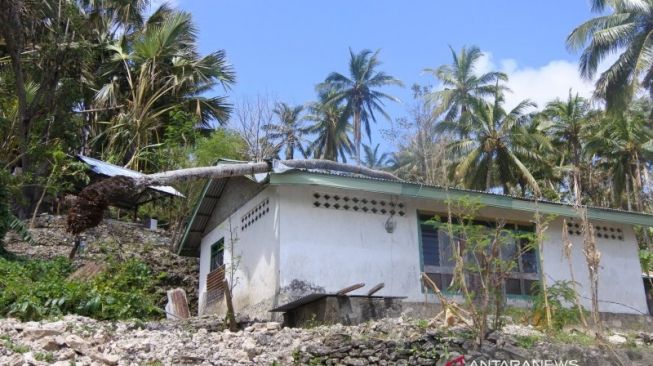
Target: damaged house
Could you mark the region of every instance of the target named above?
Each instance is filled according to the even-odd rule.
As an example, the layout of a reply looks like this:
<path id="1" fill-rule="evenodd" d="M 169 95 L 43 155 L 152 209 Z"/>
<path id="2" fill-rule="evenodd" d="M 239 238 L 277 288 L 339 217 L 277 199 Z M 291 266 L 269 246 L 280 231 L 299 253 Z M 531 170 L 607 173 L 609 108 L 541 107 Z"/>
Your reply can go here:
<path id="1" fill-rule="evenodd" d="M 351 291 L 352 295 L 365 295 L 373 285 L 384 283 L 377 295 L 402 297 L 402 304 L 435 303 L 438 299 L 425 288 L 420 273 L 425 272 L 441 289 L 446 289 L 452 278 L 451 246 L 445 230 L 425 222 L 437 215 L 447 215 L 447 200 L 471 197 L 483 205 L 478 219 L 494 223 L 498 218 L 507 223 L 505 227 L 523 231 L 532 231 L 535 211 L 555 217 L 546 230 L 543 253 L 531 249 L 522 254 L 504 289 L 509 304 L 528 306 L 532 284 L 544 275 L 550 284 L 557 280 L 571 281 L 569 265 L 563 254 L 563 229 L 573 244 L 572 261 L 581 301 L 590 309 L 590 287 L 577 214 L 572 206 L 550 202 L 539 202 L 502 195 L 431 186 L 401 181 L 384 180 L 349 174 L 293 169 L 276 170 L 270 173 L 249 177 L 232 177 L 212 180 L 207 183 L 179 245 L 179 254 L 200 258 L 199 314 L 225 312 L 223 280 L 227 279 L 233 286 L 232 298 L 236 311 L 261 319 L 273 317 L 270 310 L 310 295 L 336 292 L 353 284 L 364 283 L 367 287 Z M 648 314 L 647 301 L 643 284 L 634 226 L 653 226 L 653 215 L 600 208 L 588 208 L 587 216 L 594 225 L 601 258 L 599 285 L 600 308 L 603 313 Z M 545 268 L 539 268 L 539 255 Z M 563 228 L 564 217 L 569 225 Z"/>

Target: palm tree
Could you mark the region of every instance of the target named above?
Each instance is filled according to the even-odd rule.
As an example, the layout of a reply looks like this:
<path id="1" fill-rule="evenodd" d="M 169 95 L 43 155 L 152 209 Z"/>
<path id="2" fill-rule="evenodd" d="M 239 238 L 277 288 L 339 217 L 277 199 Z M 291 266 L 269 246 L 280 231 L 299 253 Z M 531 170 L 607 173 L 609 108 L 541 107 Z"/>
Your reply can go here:
<path id="1" fill-rule="evenodd" d="M 528 159 L 540 159 L 534 153 L 523 147 L 530 138 L 524 131 L 523 125 L 528 116 L 525 112 L 529 107 L 536 106 L 532 102 L 525 100 L 518 104 L 515 108 L 508 112 L 503 109 L 504 100 L 501 92 L 496 89 L 493 102 L 480 99 L 473 99 L 470 103 L 468 124 L 469 136 L 451 143 L 448 147 L 454 158 L 452 169 L 455 179 L 461 181 L 466 188 L 486 190 L 501 186 L 504 194 L 510 193 L 510 186 L 524 181 L 537 196 L 540 190 L 538 183 L 526 166 L 523 160 Z M 445 130 L 456 130 L 458 126 L 457 122 L 446 122 L 441 122 Z"/>
<path id="2" fill-rule="evenodd" d="M 497 80 L 507 81 L 507 74 L 500 72 L 490 72 L 478 75 L 476 67 L 483 54 L 478 47 L 474 46 L 469 48 L 463 47 L 458 54 L 451 46 L 452 64 L 440 66 L 434 69 L 428 68 L 423 70 L 432 74 L 442 85 L 443 89 L 427 94 L 426 99 L 436 107 L 432 112 L 437 116 L 445 113 L 444 120 L 453 121 L 464 115 L 476 99 L 493 95 Z"/>
<path id="3" fill-rule="evenodd" d="M 548 103 L 542 114 L 548 123 L 545 129 L 548 135 L 552 137 L 553 142 L 561 153 L 560 158 L 560 165 L 565 166 L 570 165 L 569 173 L 570 177 L 569 184 L 570 189 L 573 193 L 573 198 L 576 205 L 581 204 L 581 167 L 583 151 L 583 145 L 587 130 L 590 107 L 588 101 L 577 94 L 573 95 L 570 89 L 567 101 L 558 99 Z"/>
<path id="4" fill-rule="evenodd" d="M 379 153 L 380 144 L 377 144 L 373 149 L 370 145 L 363 144 L 365 156 L 362 163 L 369 168 L 374 169 L 381 169 L 385 168 L 389 165 L 390 161 L 388 153 Z"/>
<path id="5" fill-rule="evenodd" d="M 593 10 L 601 13 L 607 8 L 611 9 L 611 14 L 599 16 L 585 22 L 573 30 L 567 39 L 567 47 L 573 50 L 578 50 L 584 48 L 580 58 L 579 68 L 582 76 L 591 80 L 596 74 L 599 63 L 611 54 L 620 53 L 618 59 L 605 71 L 601 74 L 596 82 L 596 95 L 606 99 L 608 109 L 624 110 L 628 101 L 634 94 L 639 83 L 643 80 L 643 84 L 653 96 L 653 43 L 651 39 L 653 32 L 653 1 L 647 0 L 592 0 Z"/>
<path id="6" fill-rule="evenodd" d="M 108 47 L 112 57 L 104 67 L 103 78 L 105 82 L 95 95 L 95 107 L 112 111 L 104 114 L 108 128 L 96 136 L 96 140 L 106 145 L 105 154 L 129 167 L 141 168 L 149 151 L 160 145 L 163 131 L 171 111 L 179 109 L 192 113 L 204 127 L 209 127 L 211 119 L 223 124 L 227 121 L 231 108 L 224 97 L 206 97 L 202 94 L 218 85 L 227 88 L 235 81 L 235 77 L 223 51 L 217 51 L 201 58 L 197 51 L 197 35 L 190 14 L 161 7 L 153 14 L 144 25 L 128 37 L 124 35 Z"/>
<path id="7" fill-rule="evenodd" d="M 607 170 L 612 181 L 613 200 L 622 207 L 624 192 L 626 197 L 626 209 L 633 210 L 632 200 L 635 202 L 635 208 L 640 211 L 644 209 L 643 205 L 645 201 L 642 178 L 646 176 L 646 169 L 645 164 L 653 159 L 653 130 L 648 123 L 647 112 L 650 108 L 650 103 L 639 100 L 625 114 L 616 117 L 612 115 L 605 116 L 600 127 L 587 142 L 585 148 L 594 157 L 600 159 L 599 164 Z"/>
<path id="8" fill-rule="evenodd" d="M 361 131 L 363 125 L 368 136 L 371 136 L 370 121 L 376 122 L 375 112 L 379 113 L 388 119 L 391 119 L 384 109 L 384 100 L 399 102 L 397 98 L 382 92 L 376 89 L 386 86 L 393 85 L 403 86 L 401 81 L 381 71 L 376 71 L 381 64 L 378 58 L 380 50 L 373 52 L 367 49 L 355 54 L 350 47 L 349 77 L 336 72 L 331 73 L 325 81 L 324 87 L 329 88 L 333 87 L 338 91 L 329 102 L 336 103 L 346 101 L 345 113 L 353 117 L 354 144 L 357 162 L 360 166 L 361 161 L 360 157 Z"/>
<path id="9" fill-rule="evenodd" d="M 331 102 L 338 93 L 334 88 L 330 89 L 319 89 L 319 100 L 310 104 L 308 110 L 308 114 L 305 118 L 316 123 L 306 128 L 307 133 L 316 134 L 315 140 L 310 144 L 308 149 L 312 152 L 315 158 L 331 160 L 336 161 L 340 158 L 343 162 L 347 161 L 347 156 L 351 154 L 354 148 L 349 135 L 351 131 L 351 126 L 348 122 L 344 107 L 339 103 Z"/>
<path id="10" fill-rule="evenodd" d="M 303 136 L 306 132 L 306 128 L 302 126 L 300 115 L 304 108 L 303 106 L 291 106 L 282 102 L 278 102 L 273 110 L 274 115 L 278 117 L 278 123 L 264 125 L 263 129 L 267 131 L 269 139 L 280 140 L 279 147 L 285 146 L 285 159 L 290 160 L 294 159 L 294 152 L 297 148 L 306 159 L 307 155 L 302 143 Z"/>

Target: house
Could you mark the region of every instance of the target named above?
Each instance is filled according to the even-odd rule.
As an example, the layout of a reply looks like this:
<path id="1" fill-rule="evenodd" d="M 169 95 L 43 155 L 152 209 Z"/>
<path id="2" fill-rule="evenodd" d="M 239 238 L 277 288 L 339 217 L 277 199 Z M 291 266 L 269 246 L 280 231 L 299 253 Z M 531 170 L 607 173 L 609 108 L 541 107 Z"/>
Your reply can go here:
<path id="1" fill-rule="evenodd" d="M 254 177 L 233 177 L 212 180 L 207 183 L 179 245 L 180 255 L 200 257 L 199 314 L 224 312 L 222 286 L 224 277 L 233 285 L 232 297 L 236 311 L 260 318 L 271 318 L 269 310 L 304 296 L 317 293 L 333 293 L 354 283 L 365 283 L 369 287 L 381 282 L 386 285 L 378 294 L 405 297 L 404 302 L 413 303 L 438 301 L 423 285 L 420 276 L 423 271 L 442 288 L 446 288 L 452 273 L 451 254 L 446 232 L 424 222 L 435 216 L 447 214 L 447 201 L 470 197 L 483 204 L 478 218 L 490 222 L 499 218 L 515 230 L 534 230 L 534 214 L 555 215 L 547 227 L 542 253 L 527 251 L 519 259 L 519 265 L 505 285 L 508 302 L 517 305 L 528 305 L 532 284 L 544 274 L 549 282 L 571 280 L 569 263 L 563 256 L 563 229 L 573 244 L 572 258 L 574 274 L 583 304 L 590 309 L 588 272 L 576 210 L 569 205 L 474 191 L 444 188 L 401 181 L 384 180 L 342 173 L 288 169 L 276 169 L 271 173 Z M 634 226 L 653 226 L 653 215 L 602 208 L 588 208 L 587 215 L 596 228 L 597 245 L 601 253 L 599 285 L 600 310 L 607 313 L 648 314 Z M 366 294 L 365 287 L 351 294 Z M 539 269 L 539 255 L 544 267 Z M 569 226 L 562 227 L 565 217 Z"/>

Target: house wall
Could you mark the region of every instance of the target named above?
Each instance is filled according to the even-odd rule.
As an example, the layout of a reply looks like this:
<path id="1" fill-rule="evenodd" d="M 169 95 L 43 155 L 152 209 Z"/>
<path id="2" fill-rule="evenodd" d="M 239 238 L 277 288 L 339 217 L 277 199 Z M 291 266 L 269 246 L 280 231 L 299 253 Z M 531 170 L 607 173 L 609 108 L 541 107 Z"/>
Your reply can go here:
<path id="1" fill-rule="evenodd" d="M 232 295 L 234 306 L 237 312 L 241 312 L 262 318 L 269 317 L 268 311 L 272 306 L 278 286 L 279 240 L 280 235 L 279 220 L 279 202 L 275 187 L 267 187 L 256 195 L 245 204 L 204 235 L 201 245 L 199 293 L 199 314 L 216 313 L 224 313 L 226 308 L 223 301 L 207 307 L 206 302 L 206 278 L 210 268 L 210 254 L 211 246 L 223 237 L 225 241 L 225 262 L 228 281 L 230 269 L 234 269 L 235 286 Z M 267 205 L 268 211 L 250 225 L 243 229 L 247 220 L 243 221 L 243 216 L 266 200 L 269 200 Z M 226 189 L 220 201 L 234 199 Z M 229 205 L 219 201 L 218 205 L 222 204 Z M 214 215 L 219 214 L 217 209 Z"/>
<path id="2" fill-rule="evenodd" d="M 392 296 L 407 296 L 406 301 L 415 302 L 424 301 L 425 297 L 420 281 L 421 264 L 417 212 L 447 213 L 445 203 L 363 192 L 308 186 L 278 186 L 282 215 L 280 219 L 281 233 L 279 283 L 282 301 L 289 301 L 311 292 L 333 292 L 361 281 L 367 285 L 351 294 L 365 294 L 369 288 L 383 281 L 386 287 L 377 294 Z M 600 287 L 601 311 L 623 313 L 647 313 L 635 238 L 631 226 L 604 224 L 610 227 L 622 229 L 624 240 L 598 239 L 598 245 L 601 252 Z M 387 233 L 383 226 L 389 215 L 346 211 L 313 206 L 315 192 L 370 199 L 396 200 L 404 203 L 406 215 L 402 217 L 395 216 L 396 227 L 393 233 Z M 551 223 L 546 233 L 545 249 L 542 255 L 545 272 L 550 283 L 556 280 L 570 280 L 568 263 L 562 259 L 562 218 Z M 589 308 L 589 282 L 586 263 L 582 251 L 582 237 L 573 234 L 570 238 L 574 244 L 572 262 L 584 305 Z M 530 223 L 534 218 L 528 213 L 484 207 L 479 213 L 479 218 L 493 219 L 500 217 L 513 222 Z M 529 305 L 525 299 L 514 298 L 509 301 L 515 305 Z M 429 301 L 436 301 L 429 294 Z"/>
<path id="3" fill-rule="evenodd" d="M 292 186 L 286 185 L 266 188 L 205 235 L 201 245 L 200 274 L 200 314 L 225 310 L 221 308 L 208 309 L 204 305 L 206 276 L 209 268 L 210 246 L 221 238 L 225 238 L 225 262 L 231 258 L 229 223 L 230 219 L 236 236 L 234 256 L 241 259 L 236 268 L 237 285 L 233 294 L 236 310 L 261 318 L 271 317 L 267 310 L 310 293 L 321 292 L 334 292 L 361 281 L 367 285 L 351 294 L 364 294 L 377 283 L 384 282 L 385 286 L 377 295 L 406 296 L 407 302 L 424 302 L 425 296 L 420 280 L 421 262 L 417 212 L 446 213 L 447 209 L 443 202 L 411 199 L 411 198 L 316 186 Z M 598 222 L 594 224 L 622 230 L 623 240 L 598 238 L 598 247 L 602 254 L 599 283 L 600 307 L 603 312 L 640 314 L 647 311 L 635 236 L 631 227 Z M 316 192 L 324 194 L 399 202 L 403 203 L 405 216 L 394 215 L 396 226 L 392 233 L 386 232 L 384 226 L 389 215 L 347 211 L 314 206 Z M 562 256 L 562 219 L 556 219 L 550 223 L 546 236 L 544 250 L 541 254 L 548 281 L 571 280 L 568 262 Z M 572 262 L 584 306 L 590 307 L 589 282 L 587 268 L 582 250 L 582 236 L 570 235 L 573 245 Z M 492 220 L 499 217 L 513 222 L 530 223 L 533 215 L 522 212 L 489 208 L 481 209 L 478 217 Z M 265 199 L 269 199 L 270 211 L 250 227 L 241 231 L 241 217 Z M 525 299 L 510 299 L 513 305 L 529 305 Z M 429 302 L 437 301 L 432 295 L 425 295 Z"/>
<path id="4" fill-rule="evenodd" d="M 600 301 L 599 305 L 600 311 L 614 313 L 648 314 L 648 311 L 642 279 L 636 238 L 632 227 L 623 225 L 600 222 L 593 222 L 595 227 L 604 227 L 615 229 L 621 229 L 623 234 L 623 240 L 608 238 L 597 238 L 597 247 L 601 254 L 598 292 Z M 552 222 L 546 233 L 546 242 L 543 252 L 544 267 L 549 283 L 559 280 L 564 281 L 571 281 L 571 273 L 568 260 L 563 257 L 563 242 L 562 238 L 563 222 L 561 218 Z M 581 235 L 570 235 L 569 238 L 572 243 L 572 262 L 573 274 L 576 281 L 583 306 L 590 310 L 591 304 L 590 283 L 588 269 L 583 250 L 583 240 Z"/>
<path id="5" fill-rule="evenodd" d="M 327 189 L 323 187 L 289 186 L 278 186 L 281 203 L 280 287 L 282 294 L 290 295 L 288 301 L 311 292 L 334 292 L 353 284 L 363 282 L 367 286 L 350 294 L 364 294 L 374 285 L 384 281 L 385 286 L 377 295 L 403 295 L 415 300 L 422 298 L 419 282 L 420 269 L 418 236 L 415 210 L 406 206 L 406 217 L 396 217 L 397 224 L 393 233 L 387 233 L 383 226 L 389 216 L 385 215 L 313 207 L 314 192 L 345 195 L 362 199 L 388 199 L 392 198 L 362 192 Z"/>

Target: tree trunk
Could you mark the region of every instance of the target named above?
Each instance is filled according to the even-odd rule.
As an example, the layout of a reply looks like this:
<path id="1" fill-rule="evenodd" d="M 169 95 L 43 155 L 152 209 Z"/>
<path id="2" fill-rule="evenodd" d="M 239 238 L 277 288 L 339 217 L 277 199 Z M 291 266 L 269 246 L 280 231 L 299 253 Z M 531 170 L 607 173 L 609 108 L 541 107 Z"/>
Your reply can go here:
<path id="1" fill-rule="evenodd" d="M 217 166 L 192 168 L 169 171 L 136 177 L 115 176 L 92 184 L 83 189 L 79 194 L 68 214 L 68 231 L 74 234 L 78 234 L 89 228 L 97 226 L 101 221 L 104 210 L 111 204 L 118 201 L 131 198 L 153 185 L 167 185 L 201 179 L 215 179 L 229 177 L 250 175 L 272 171 L 272 162 L 258 162 L 256 163 L 226 164 Z M 387 172 L 375 170 L 362 166 L 354 166 L 327 160 L 315 159 L 317 160 L 280 160 L 279 164 L 290 168 L 299 169 L 336 171 L 364 175 L 373 178 L 391 180 L 399 180 L 396 176 Z"/>
<path id="2" fill-rule="evenodd" d="M 357 165 L 360 166 L 361 164 L 361 153 L 360 149 L 361 145 L 361 113 L 358 108 L 354 108 L 354 140 Z"/>

